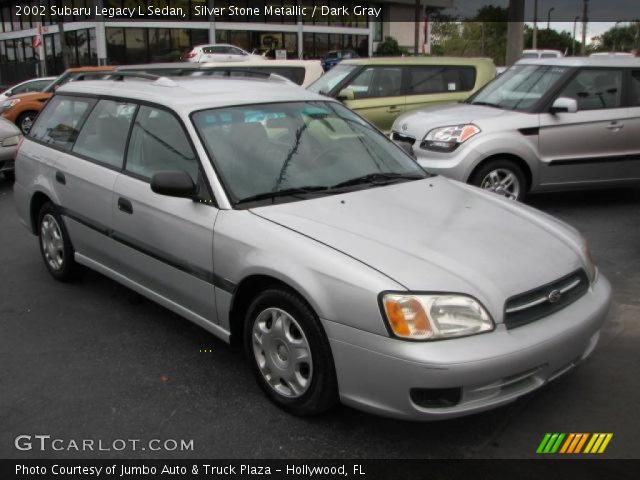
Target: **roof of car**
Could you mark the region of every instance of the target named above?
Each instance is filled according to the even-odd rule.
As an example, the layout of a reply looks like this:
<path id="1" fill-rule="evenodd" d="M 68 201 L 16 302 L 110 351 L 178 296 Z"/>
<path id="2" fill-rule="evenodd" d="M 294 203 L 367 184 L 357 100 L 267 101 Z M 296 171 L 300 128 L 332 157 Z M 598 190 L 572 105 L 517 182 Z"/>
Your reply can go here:
<path id="1" fill-rule="evenodd" d="M 565 57 L 557 58 L 527 59 L 522 59 L 517 62 L 519 64 L 547 65 L 574 67 L 640 67 L 640 58 L 622 57 L 610 57 L 600 56 L 598 57 Z"/>
<path id="2" fill-rule="evenodd" d="M 111 96 L 126 99 L 146 101 L 164 105 L 185 113 L 206 108 L 276 102 L 295 101 L 332 100 L 294 85 L 253 78 L 208 78 L 194 77 L 176 78 L 158 77 L 158 80 L 141 79 L 123 80 L 98 80 L 69 82 L 58 89 L 56 94 L 70 93 Z"/>
<path id="3" fill-rule="evenodd" d="M 320 60 L 305 60 L 293 59 L 279 60 L 276 59 L 272 60 L 249 60 L 238 62 L 202 62 L 198 63 L 190 62 L 170 62 L 146 64 L 125 65 L 116 67 L 116 71 L 140 70 L 169 69 L 184 69 L 195 70 L 211 68 L 233 68 L 252 67 L 257 66 L 261 67 L 278 66 L 302 66 L 315 64 L 320 65 Z"/>
<path id="4" fill-rule="evenodd" d="M 341 64 L 352 65 L 373 65 L 377 64 L 392 65 L 416 64 L 421 65 L 465 65 L 481 63 L 493 63 L 492 59 L 479 57 L 455 57 L 433 56 L 406 56 L 404 57 L 381 57 L 367 58 L 347 59 L 340 62 Z"/>

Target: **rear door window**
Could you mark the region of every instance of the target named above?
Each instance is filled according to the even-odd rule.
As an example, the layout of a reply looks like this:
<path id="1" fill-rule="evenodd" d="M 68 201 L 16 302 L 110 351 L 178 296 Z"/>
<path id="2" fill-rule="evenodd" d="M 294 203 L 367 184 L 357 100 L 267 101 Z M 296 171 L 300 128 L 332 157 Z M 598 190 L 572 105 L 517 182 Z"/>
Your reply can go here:
<path id="1" fill-rule="evenodd" d="M 94 108 L 84 124 L 73 147 L 73 152 L 118 169 L 122 168 L 125 147 L 130 125 L 136 109 L 136 104 L 107 100 L 100 100 Z"/>
<path id="2" fill-rule="evenodd" d="M 70 149 L 77 137 L 80 129 L 84 120 L 89 113 L 96 101 L 92 99 L 77 97 L 71 97 L 56 95 L 49 102 L 38 118 L 30 133 L 31 137 L 42 142 L 67 150 Z"/>
<path id="3" fill-rule="evenodd" d="M 472 67 L 442 66 L 413 66 L 407 68 L 407 95 L 431 94 L 459 92 L 471 91 L 475 85 L 476 75 L 476 69 Z"/>
<path id="4" fill-rule="evenodd" d="M 572 98 L 576 100 L 578 104 L 578 110 L 591 110 L 617 108 L 622 106 L 622 88 L 623 74 L 622 70 L 616 69 L 586 69 L 578 72 L 578 73 L 565 88 L 559 96 L 564 97 Z"/>

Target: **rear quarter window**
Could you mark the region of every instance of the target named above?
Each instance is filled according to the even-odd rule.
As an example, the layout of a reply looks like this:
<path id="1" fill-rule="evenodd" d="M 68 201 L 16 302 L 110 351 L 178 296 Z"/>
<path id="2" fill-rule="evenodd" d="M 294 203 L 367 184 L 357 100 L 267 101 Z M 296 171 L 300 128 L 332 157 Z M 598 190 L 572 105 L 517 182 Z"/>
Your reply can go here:
<path id="1" fill-rule="evenodd" d="M 71 97 L 55 95 L 48 103 L 39 116 L 31 131 L 29 136 L 34 139 L 53 146 L 66 150 L 70 149 L 78 135 L 80 129 L 84 120 L 95 104 L 95 100 L 78 97 Z"/>

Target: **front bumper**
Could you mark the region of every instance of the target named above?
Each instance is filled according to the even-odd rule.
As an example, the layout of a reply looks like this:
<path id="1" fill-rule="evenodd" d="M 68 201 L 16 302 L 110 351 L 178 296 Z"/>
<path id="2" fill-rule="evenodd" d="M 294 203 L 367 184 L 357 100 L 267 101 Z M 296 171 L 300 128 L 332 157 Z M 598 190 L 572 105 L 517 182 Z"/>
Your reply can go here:
<path id="1" fill-rule="evenodd" d="M 408 342 L 369 333 L 323 319 L 333 353 L 342 403 L 367 411 L 391 417 L 418 420 L 431 420 L 457 417 L 493 408 L 510 402 L 540 387 L 571 369 L 594 351 L 609 306 L 611 291 L 610 284 L 602 274 L 585 295 L 561 311 L 527 325 L 509 330 L 500 323 L 493 332 L 463 338 L 431 342 Z M 410 393 L 412 389 L 447 390 L 459 390 L 461 399 L 454 405 L 433 408 L 418 404 Z"/>
<path id="2" fill-rule="evenodd" d="M 483 153 L 473 148 L 468 144 L 460 145 L 457 149 L 452 152 L 440 152 L 429 150 L 425 150 L 420 147 L 421 139 L 413 140 L 413 137 L 406 137 L 410 142 L 413 141 L 412 150 L 415 158 L 424 169 L 431 173 L 445 176 L 466 183 L 476 165 L 485 157 Z M 400 133 L 392 131 L 390 137 L 393 141 L 394 135 Z M 401 136 L 395 141 L 403 141 Z"/>

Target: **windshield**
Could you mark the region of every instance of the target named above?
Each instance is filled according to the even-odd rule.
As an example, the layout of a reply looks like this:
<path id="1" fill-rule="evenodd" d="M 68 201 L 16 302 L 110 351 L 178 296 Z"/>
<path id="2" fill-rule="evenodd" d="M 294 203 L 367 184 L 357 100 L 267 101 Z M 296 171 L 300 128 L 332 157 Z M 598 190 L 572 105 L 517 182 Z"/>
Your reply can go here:
<path id="1" fill-rule="evenodd" d="M 409 156 L 366 122 L 339 103 L 317 101 L 238 106 L 201 111 L 192 115 L 194 124 L 233 202 L 240 203 L 256 196 L 269 195 L 283 191 L 300 190 L 325 194 L 342 193 L 348 188 L 368 188 L 397 181 L 426 178 L 428 174 Z"/>
<path id="2" fill-rule="evenodd" d="M 330 92 L 344 79 L 358 67 L 355 65 L 338 64 L 329 71 L 320 77 L 317 81 L 310 85 L 307 89 L 313 92 L 326 95 Z"/>
<path id="3" fill-rule="evenodd" d="M 555 87 L 563 75 L 568 71 L 568 67 L 562 67 L 538 65 L 516 65 L 507 70 L 469 100 L 468 103 L 492 106 L 505 109 L 520 111 L 526 111 L 539 101 L 545 94 Z"/>

